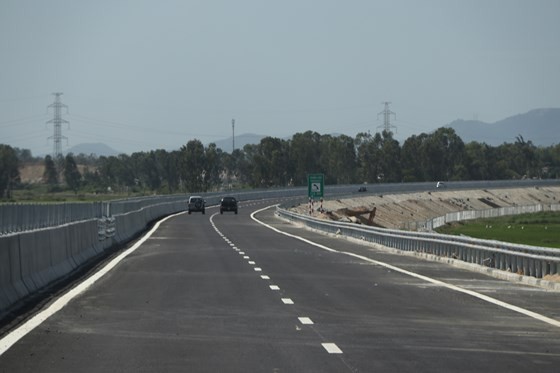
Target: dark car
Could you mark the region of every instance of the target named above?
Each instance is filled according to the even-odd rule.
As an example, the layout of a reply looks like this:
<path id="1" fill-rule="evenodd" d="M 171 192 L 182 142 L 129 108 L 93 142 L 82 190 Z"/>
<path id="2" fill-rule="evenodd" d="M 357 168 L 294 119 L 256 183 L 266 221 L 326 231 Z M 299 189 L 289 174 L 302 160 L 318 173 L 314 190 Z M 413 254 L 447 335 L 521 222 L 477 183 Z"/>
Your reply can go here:
<path id="1" fill-rule="evenodd" d="M 205 214 L 205 201 L 202 197 L 198 196 L 192 196 L 189 198 L 188 205 L 188 214 L 190 214 L 193 212 L 202 212 L 202 214 Z"/>
<path id="2" fill-rule="evenodd" d="M 224 211 L 233 211 L 236 215 L 238 212 L 238 203 L 235 197 L 224 197 L 221 199 L 220 206 L 220 214 L 223 214 Z"/>

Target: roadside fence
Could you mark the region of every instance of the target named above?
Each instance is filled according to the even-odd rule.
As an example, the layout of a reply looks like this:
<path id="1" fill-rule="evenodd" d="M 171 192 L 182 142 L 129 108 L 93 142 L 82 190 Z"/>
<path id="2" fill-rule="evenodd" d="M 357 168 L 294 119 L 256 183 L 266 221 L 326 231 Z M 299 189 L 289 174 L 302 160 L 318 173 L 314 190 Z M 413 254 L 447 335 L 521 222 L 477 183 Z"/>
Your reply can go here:
<path id="1" fill-rule="evenodd" d="M 357 239 L 404 251 L 409 251 L 446 257 L 514 273 L 539 278 L 549 275 L 560 275 L 560 250 L 548 248 L 513 244 L 496 241 L 484 240 L 461 236 L 452 236 L 434 233 L 416 232 L 361 226 L 351 223 L 326 221 L 294 213 L 279 206 L 276 212 L 280 217 L 332 235 L 338 235 Z"/>
<path id="2" fill-rule="evenodd" d="M 535 213 L 545 211 L 560 211 L 560 204 L 537 204 L 533 205 L 511 206 L 497 208 L 493 208 L 481 210 L 469 210 L 453 212 L 450 212 L 442 216 L 432 218 L 424 221 L 406 222 L 401 225 L 401 229 L 421 231 L 431 231 L 448 223 L 460 221 L 469 220 L 488 218 L 492 218 L 530 213 Z"/>

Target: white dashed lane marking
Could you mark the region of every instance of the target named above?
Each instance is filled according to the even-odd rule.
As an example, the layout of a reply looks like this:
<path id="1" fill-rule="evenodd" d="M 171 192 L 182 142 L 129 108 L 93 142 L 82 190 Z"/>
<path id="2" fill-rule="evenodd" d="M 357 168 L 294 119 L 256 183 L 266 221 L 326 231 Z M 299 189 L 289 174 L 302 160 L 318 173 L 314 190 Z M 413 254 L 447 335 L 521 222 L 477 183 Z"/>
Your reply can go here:
<path id="1" fill-rule="evenodd" d="M 323 348 L 330 354 L 342 354 L 342 350 L 334 343 L 322 343 Z M 227 237 L 223 236 L 224 240 L 240 255 L 242 255 L 244 260 L 248 260 L 251 258 L 243 251 L 241 251 Z M 303 325 L 314 325 L 314 322 L 308 317 L 298 317 L 299 322 Z M 287 305 L 294 305 L 294 301 L 290 298 L 281 298 L 282 302 Z M 280 287 L 277 285 L 269 285 L 269 288 L 273 291 L 279 291 Z M 270 280 L 270 277 L 267 275 L 260 275 L 261 279 L 266 280 Z M 262 268 L 258 267 L 254 267 L 254 271 L 258 272 L 262 272 Z M 248 264 L 255 265 L 255 261 L 248 261 Z M 221 236 L 221 232 L 216 228 L 215 229 Z"/>
<path id="2" fill-rule="evenodd" d="M 322 345 L 329 354 L 342 354 L 342 350 L 334 343 L 322 343 Z"/>
<path id="3" fill-rule="evenodd" d="M 415 273 L 393 265 L 350 252 L 340 251 L 317 243 L 299 236 L 282 231 L 257 219 L 255 216 L 258 213 L 268 209 L 273 206 L 271 206 L 255 211 L 251 214 L 251 218 L 258 223 L 276 232 L 299 240 L 332 253 L 350 256 L 361 260 L 365 262 L 384 267 L 393 271 L 397 272 L 419 279 L 423 281 L 461 293 L 466 294 L 484 301 L 535 319 L 556 327 L 560 327 L 560 321 L 526 309 L 504 302 L 492 297 L 439 280 Z"/>

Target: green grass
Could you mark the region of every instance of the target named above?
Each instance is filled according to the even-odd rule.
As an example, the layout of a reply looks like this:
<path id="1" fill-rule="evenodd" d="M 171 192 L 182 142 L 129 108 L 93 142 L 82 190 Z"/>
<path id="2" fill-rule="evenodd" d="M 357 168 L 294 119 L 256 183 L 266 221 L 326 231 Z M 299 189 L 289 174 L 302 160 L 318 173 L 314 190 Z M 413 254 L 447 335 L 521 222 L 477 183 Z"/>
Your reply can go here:
<path id="1" fill-rule="evenodd" d="M 15 202 L 22 203 L 51 203 L 74 202 L 89 202 L 106 201 L 116 199 L 122 199 L 141 196 L 145 194 L 134 191 L 130 193 L 104 193 L 84 191 L 78 191 L 78 194 L 68 190 L 49 190 L 47 186 L 43 185 L 38 185 L 36 186 L 13 190 L 12 193 L 11 199 L 4 199 L 0 200 L 0 203 L 11 203 Z"/>
<path id="2" fill-rule="evenodd" d="M 506 242 L 554 248 L 560 248 L 560 212 L 541 212 L 541 213 L 517 215 L 490 219 L 484 219 L 465 221 L 447 224 L 435 230 L 439 233 L 457 235 L 464 235 L 477 238 L 496 240 Z"/>

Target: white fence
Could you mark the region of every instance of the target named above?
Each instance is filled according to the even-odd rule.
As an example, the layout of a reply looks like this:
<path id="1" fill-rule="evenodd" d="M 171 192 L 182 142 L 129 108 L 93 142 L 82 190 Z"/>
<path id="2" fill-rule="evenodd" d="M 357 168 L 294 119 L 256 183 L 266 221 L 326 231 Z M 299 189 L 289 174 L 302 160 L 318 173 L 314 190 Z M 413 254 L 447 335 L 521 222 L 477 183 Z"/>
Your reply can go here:
<path id="1" fill-rule="evenodd" d="M 535 213 L 543 211 L 560 211 L 560 204 L 542 205 L 544 204 L 538 204 L 534 205 L 514 206 L 480 210 L 468 210 L 448 213 L 444 215 L 423 221 L 403 223 L 401 227 L 408 230 L 426 231 L 430 231 L 451 222 L 488 218 L 493 218 L 512 215 L 516 215 L 528 213 Z"/>

